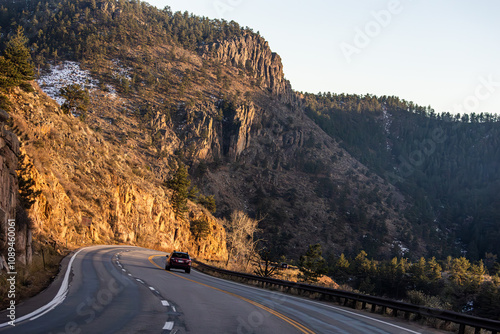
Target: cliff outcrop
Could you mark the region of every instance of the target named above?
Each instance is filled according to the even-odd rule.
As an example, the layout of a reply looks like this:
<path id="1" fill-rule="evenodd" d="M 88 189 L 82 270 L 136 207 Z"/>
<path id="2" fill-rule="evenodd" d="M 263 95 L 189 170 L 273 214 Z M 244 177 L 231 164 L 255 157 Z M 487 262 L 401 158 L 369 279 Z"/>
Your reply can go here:
<path id="1" fill-rule="evenodd" d="M 34 222 L 34 232 L 37 238 L 61 245 L 78 246 L 93 243 L 130 244 L 165 250 L 183 249 L 200 258 L 221 259 L 226 258 L 225 231 L 219 222 L 206 210 L 192 203 L 185 219 L 175 219 L 170 201 L 170 191 L 166 189 L 151 171 L 147 162 L 127 145 L 112 145 L 99 134 L 70 114 L 63 114 L 57 104 L 37 88 L 33 94 L 18 90 L 11 96 L 13 128 L 24 140 L 22 149 L 32 162 L 33 167 L 30 172 L 30 178 L 35 181 L 36 190 L 40 192 L 30 212 Z M 201 219 L 208 221 L 210 227 L 208 237 L 198 241 L 190 232 L 191 222 Z"/>
<path id="2" fill-rule="evenodd" d="M 5 124 L 10 118 L 9 114 L 3 110 L 0 110 L 0 219 L 3 227 L 9 218 L 14 220 L 17 202 L 17 193 L 18 185 L 16 172 L 18 160 L 19 148 L 19 143 L 15 134 L 5 129 Z"/>
<path id="3" fill-rule="evenodd" d="M 253 78 L 257 80 L 260 86 L 265 87 L 273 94 L 280 97 L 283 101 L 289 103 L 295 98 L 289 81 L 285 79 L 283 69 L 281 58 L 277 53 L 272 52 L 267 41 L 258 35 L 246 33 L 239 37 L 214 43 L 204 46 L 203 51 L 205 58 L 209 57 L 225 65 L 243 69 Z"/>
<path id="4" fill-rule="evenodd" d="M 10 118 L 9 114 L 3 110 L 0 110 L 0 251 L 0 270 L 5 269 L 7 264 L 5 256 L 7 253 L 9 237 L 15 237 L 16 260 L 23 264 L 30 264 L 32 257 L 32 233 L 31 228 L 22 215 L 18 214 L 21 209 L 18 197 L 18 179 L 16 171 L 18 166 L 19 148 L 19 142 L 16 135 L 6 129 L 6 124 Z"/>

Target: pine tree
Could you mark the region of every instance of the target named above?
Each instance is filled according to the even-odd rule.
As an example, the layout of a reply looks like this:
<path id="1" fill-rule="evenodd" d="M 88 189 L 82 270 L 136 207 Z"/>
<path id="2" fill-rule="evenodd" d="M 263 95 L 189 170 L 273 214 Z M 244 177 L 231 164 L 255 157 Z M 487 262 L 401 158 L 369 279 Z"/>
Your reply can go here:
<path id="1" fill-rule="evenodd" d="M 167 186 L 173 190 L 172 198 L 171 200 L 175 216 L 182 219 L 184 218 L 184 213 L 188 211 L 187 202 L 190 184 L 189 176 L 187 170 L 186 166 L 184 164 L 180 164 L 174 176 L 171 180 L 167 182 Z"/>
<path id="2" fill-rule="evenodd" d="M 453 259 L 450 271 L 450 274 L 452 281 L 459 285 L 463 285 L 467 282 L 469 278 L 469 274 L 468 271 L 471 266 L 469 260 L 464 257 L 460 257 L 460 258 Z"/>
<path id="3" fill-rule="evenodd" d="M 190 230 L 192 234 L 195 238 L 196 240 L 205 239 L 210 233 L 210 224 L 207 217 L 203 216 L 202 218 L 190 222 Z"/>
<path id="4" fill-rule="evenodd" d="M 65 103 L 60 107 L 67 113 L 72 112 L 76 112 L 80 114 L 80 116 L 84 116 L 87 110 L 90 99 L 89 91 L 78 84 L 71 84 L 60 89 L 60 95 L 66 99 Z"/>
<path id="5" fill-rule="evenodd" d="M 6 89 L 17 86 L 22 82 L 19 80 L 20 75 L 15 66 L 11 61 L 0 55 L 0 89 Z"/>
<path id="6" fill-rule="evenodd" d="M 332 269 L 332 273 L 335 280 L 342 282 L 344 282 L 348 280 L 350 271 L 350 264 L 349 262 L 343 253 L 342 253 L 338 259 L 336 260 Z"/>
<path id="7" fill-rule="evenodd" d="M 16 86 L 34 79 L 34 68 L 31 59 L 30 51 L 27 46 L 28 40 L 24 35 L 22 27 L 18 27 L 15 34 L 6 42 L 5 49 L 3 53 L 3 59 L 0 60 L 0 65 L 2 80 L 1 84 L 4 85 Z M 6 83 L 3 77 L 8 79 Z"/>
<path id="8" fill-rule="evenodd" d="M 206 196 L 204 195 L 200 195 L 197 200 L 199 204 L 203 205 L 208 211 L 212 213 L 212 214 L 216 212 L 216 205 L 215 200 L 213 195 Z"/>
<path id="9" fill-rule="evenodd" d="M 435 257 L 432 257 L 431 259 L 427 261 L 426 268 L 426 275 L 428 279 L 432 282 L 436 281 L 441 279 L 442 275 L 442 268 L 437 262 Z"/>
<path id="10" fill-rule="evenodd" d="M 19 159 L 19 163 L 17 171 L 19 186 L 19 194 L 21 206 L 25 209 L 29 209 L 35 203 L 36 199 L 42 192 L 39 190 L 35 190 L 36 186 L 35 182 L 31 176 L 31 172 L 34 167 L 27 157 L 25 155 L 21 155 Z"/>
<path id="11" fill-rule="evenodd" d="M 322 256 L 321 244 L 316 244 L 314 245 L 310 245 L 306 253 L 300 257 L 299 268 L 300 272 L 299 277 L 303 279 L 306 282 L 317 282 L 319 277 L 327 272 L 326 260 Z"/>

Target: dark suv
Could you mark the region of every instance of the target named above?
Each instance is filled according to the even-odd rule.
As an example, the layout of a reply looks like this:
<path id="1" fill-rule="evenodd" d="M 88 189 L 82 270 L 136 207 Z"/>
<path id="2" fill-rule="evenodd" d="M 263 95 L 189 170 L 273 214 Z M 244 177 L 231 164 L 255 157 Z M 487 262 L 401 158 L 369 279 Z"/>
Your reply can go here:
<path id="1" fill-rule="evenodd" d="M 190 273 L 191 265 L 191 260 L 188 254 L 188 253 L 174 251 L 169 255 L 167 257 L 165 267 L 166 270 L 175 269 L 181 269 L 185 270 L 186 273 Z"/>

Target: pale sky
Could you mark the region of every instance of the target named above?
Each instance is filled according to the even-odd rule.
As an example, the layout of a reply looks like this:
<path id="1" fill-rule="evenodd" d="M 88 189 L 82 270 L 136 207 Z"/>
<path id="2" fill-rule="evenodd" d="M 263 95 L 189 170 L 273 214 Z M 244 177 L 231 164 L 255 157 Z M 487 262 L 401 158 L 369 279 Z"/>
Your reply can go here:
<path id="1" fill-rule="evenodd" d="M 287 0 L 148 0 L 149 3 L 161 9 L 169 5 L 173 11 L 187 11 L 196 15 L 235 21 L 260 33 L 269 43 L 272 50 L 281 56 L 286 77 L 294 90 L 313 93 L 322 92 L 391 95 L 425 106 L 430 105 L 438 112 L 485 112 L 500 113 L 500 0 L 467 1 L 463 0 L 311 0 L 307 1 Z"/>

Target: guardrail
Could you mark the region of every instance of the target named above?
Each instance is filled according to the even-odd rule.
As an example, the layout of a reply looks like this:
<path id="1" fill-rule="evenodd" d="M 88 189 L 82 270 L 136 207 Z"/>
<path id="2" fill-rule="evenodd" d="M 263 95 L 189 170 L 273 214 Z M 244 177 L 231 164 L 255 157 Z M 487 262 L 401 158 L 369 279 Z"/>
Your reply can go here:
<path id="1" fill-rule="evenodd" d="M 442 320 L 448 323 L 454 323 L 459 325 L 459 334 L 465 334 L 466 327 L 470 327 L 474 329 L 475 334 L 479 334 L 483 330 L 487 330 L 494 334 L 500 333 L 500 321 L 476 317 L 456 312 L 420 306 L 379 297 L 372 296 L 329 288 L 271 278 L 267 278 L 259 276 L 227 270 L 211 266 L 195 260 L 194 262 L 201 271 L 210 271 L 225 275 L 259 283 L 264 288 L 280 287 L 285 292 L 292 292 L 294 289 L 298 295 L 307 293 L 312 294 L 319 294 L 320 299 L 328 301 L 333 301 L 345 306 L 349 306 L 353 308 L 357 308 L 358 303 L 361 303 L 361 308 L 365 310 L 368 304 L 371 312 L 376 312 L 378 306 L 384 315 L 388 309 L 392 310 L 392 315 L 397 316 L 403 311 L 405 319 L 410 320 L 411 314 L 415 315 L 412 320 L 418 320 L 424 317 L 438 319 Z"/>

